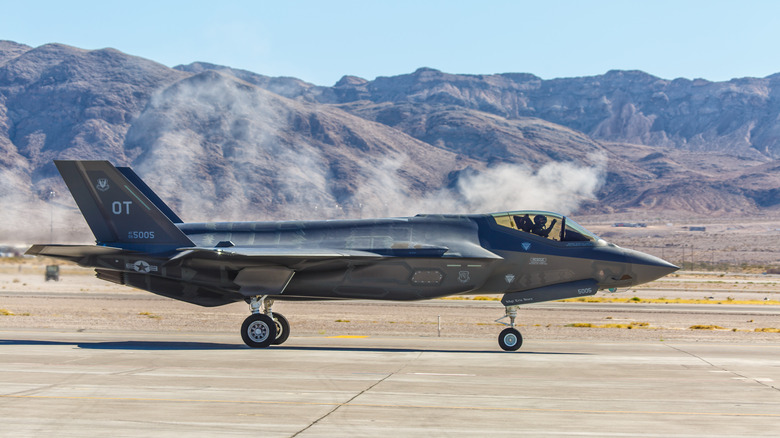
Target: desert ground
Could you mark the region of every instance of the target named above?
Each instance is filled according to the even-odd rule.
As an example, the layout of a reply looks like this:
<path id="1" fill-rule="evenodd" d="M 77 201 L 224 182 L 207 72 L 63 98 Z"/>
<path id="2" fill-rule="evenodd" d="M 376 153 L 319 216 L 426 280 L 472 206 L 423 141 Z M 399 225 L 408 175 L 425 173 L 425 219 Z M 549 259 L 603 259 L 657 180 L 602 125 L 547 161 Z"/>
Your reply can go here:
<path id="1" fill-rule="evenodd" d="M 767 269 L 776 268 L 780 274 L 780 249 L 777 244 L 780 240 L 780 217 L 776 215 L 747 216 L 741 217 L 701 217 L 681 218 L 655 217 L 648 214 L 643 216 L 632 215 L 620 216 L 597 216 L 575 217 L 576 221 L 604 239 L 620 246 L 645 252 L 660 257 L 685 269 L 703 269 L 707 270 L 763 272 Z M 618 222 L 643 223 L 647 227 L 633 228 L 612 226 Z"/>
<path id="2" fill-rule="evenodd" d="M 682 271 L 644 286 L 572 301 L 533 304 L 520 309 L 518 320 L 519 328 L 526 339 L 555 340 L 563 339 L 602 340 L 698 340 L 736 342 L 778 342 L 780 338 L 780 275 L 741 273 Z M 62 264 L 60 281 L 45 281 L 44 275 L 45 264 L 34 259 L 0 265 L 0 329 L 37 328 L 68 331 L 167 332 L 235 333 L 237 343 L 242 343 L 237 331 L 249 311 L 247 304 L 237 303 L 215 308 L 204 308 L 96 279 L 91 270 Z M 468 296 L 409 303 L 358 301 L 336 302 L 276 302 L 273 311 L 285 314 L 292 326 L 292 336 L 376 335 L 389 336 L 430 336 L 476 338 L 495 338 L 502 327 L 496 320 L 505 314 L 498 296 Z"/>
<path id="3" fill-rule="evenodd" d="M 780 256 L 777 243 L 780 239 L 780 221 L 770 217 L 753 217 L 750 221 L 733 219 L 664 219 L 634 216 L 629 218 L 599 217 L 575 218 L 583 225 L 610 242 L 656 255 L 682 267 L 678 272 L 649 284 L 615 293 L 600 292 L 591 300 L 534 304 L 520 309 L 518 323 L 525 339 L 579 339 L 717 340 L 744 342 L 775 342 L 780 340 L 780 305 Z M 240 303 L 214 308 L 204 308 L 157 296 L 150 293 L 97 280 L 92 270 L 51 260 L 23 257 L 0 259 L 0 328 L 43 328 L 71 330 L 234 332 L 239 343 L 238 328 L 249 312 L 248 305 Z M 293 335 L 386 335 L 494 338 L 503 326 L 495 320 L 505 315 L 498 296 L 480 296 L 407 303 L 358 301 L 350 302 L 277 302 L 273 311 L 282 313 L 290 320 Z M 61 279 L 57 282 L 44 280 L 45 264 L 60 263 Z M 642 222 L 648 226 L 640 228 L 613 227 L 615 221 Z M 691 231 L 691 227 L 705 227 L 705 231 Z"/>

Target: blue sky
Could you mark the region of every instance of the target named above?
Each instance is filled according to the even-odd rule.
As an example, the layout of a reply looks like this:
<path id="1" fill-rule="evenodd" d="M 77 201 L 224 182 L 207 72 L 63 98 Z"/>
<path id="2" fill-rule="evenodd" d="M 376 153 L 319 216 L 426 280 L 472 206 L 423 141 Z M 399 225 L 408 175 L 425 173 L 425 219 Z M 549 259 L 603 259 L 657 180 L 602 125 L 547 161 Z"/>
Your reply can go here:
<path id="1" fill-rule="evenodd" d="M 545 78 L 598 75 L 612 69 L 638 69 L 663 78 L 702 78 L 718 81 L 744 76 L 763 77 L 780 71 L 777 47 L 780 42 L 780 1 L 666 1 L 424 1 L 165 1 L 38 1 L 0 0 L 0 38 L 34 46 L 56 42 L 87 49 L 113 48 L 171 66 L 203 60 L 272 76 L 292 76 L 320 85 L 331 85 L 347 74 L 371 79 L 407 73 L 424 66 L 452 73 L 484 74 L 510 72 L 532 73 Z"/>

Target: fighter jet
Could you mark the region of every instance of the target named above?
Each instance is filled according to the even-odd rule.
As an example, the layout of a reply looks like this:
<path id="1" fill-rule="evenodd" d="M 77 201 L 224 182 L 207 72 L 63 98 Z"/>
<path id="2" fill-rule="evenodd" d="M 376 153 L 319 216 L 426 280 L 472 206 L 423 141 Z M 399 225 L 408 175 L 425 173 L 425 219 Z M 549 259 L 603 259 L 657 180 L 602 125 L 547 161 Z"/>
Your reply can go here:
<path id="1" fill-rule="evenodd" d="M 608 243 L 561 214 L 539 211 L 518 211 L 484 214 L 423 214 L 412 217 L 344 220 L 185 223 L 128 167 L 115 167 L 107 161 L 54 161 L 96 239 L 96 245 L 35 244 L 26 253 L 65 259 L 95 270 L 97 278 L 201 306 L 218 306 L 245 300 L 251 312 L 239 331 L 248 347 L 263 348 L 284 343 L 291 332 L 286 317 L 271 310 L 276 300 L 343 300 L 350 299 L 408 301 L 470 294 L 503 294 L 505 328 L 497 339 L 502 350 L 515 351 L 522 345 L 522 336 L 514 326 L 519 305 L 592 295 L 599 290 L 632 287 L 677 271 L 678 267 L 656 257 Z"/>

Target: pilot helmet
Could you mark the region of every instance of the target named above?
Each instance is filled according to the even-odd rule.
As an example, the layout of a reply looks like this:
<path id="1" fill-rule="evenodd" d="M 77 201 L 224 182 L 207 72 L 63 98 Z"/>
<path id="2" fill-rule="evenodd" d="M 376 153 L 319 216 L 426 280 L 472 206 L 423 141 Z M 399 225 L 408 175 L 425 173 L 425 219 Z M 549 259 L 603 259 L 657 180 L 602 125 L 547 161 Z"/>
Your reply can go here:
<path id="1" fill-rule="evenodd" d="M 546 216 L 542 215 L 536 215 L 534 219 L 534 223 L 538 225 L 545 225 L 547 221 L 547 220 Z"/>

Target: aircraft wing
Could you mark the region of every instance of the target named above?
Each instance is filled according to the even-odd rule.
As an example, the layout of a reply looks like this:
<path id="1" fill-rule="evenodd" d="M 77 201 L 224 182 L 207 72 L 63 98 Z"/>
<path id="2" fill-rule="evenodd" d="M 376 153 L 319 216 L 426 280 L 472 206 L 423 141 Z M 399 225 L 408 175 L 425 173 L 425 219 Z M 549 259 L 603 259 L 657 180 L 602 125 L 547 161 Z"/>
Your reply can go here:
<path id="1" fill-rule="evenodd" d="M 449 249 L 445 247 L 419 244 L 401 248 L 373 248 L 369 250 L 361 250 L 337 248 L 247 247 L 236 246 L 218 247 L 188 247 L 180 248 L 179 253 L 168 260 L 166 264 L 184 261 L 194 264 L 212 265 L 227 264 L 239 270 L 233 282 L 239 286 L 239 294 L 249 297 L 260 295 L 281 295 L 296 273 L 311 267 L 336 262 L 340 269 L 346 269 L 348 264 L 370 265 L 376 262 L 396 257 L 421 257 L 428 258 L 482 260 L 490 262 L 501 259 L 501 257 L 476 245 L 475 248 L 461 246 L 458 252 L 450 256 L 443 256 Z"/>
<path id="2" fill-rule="evenodd" d="M 397 247 L 364 249 L 298 248 L 270 247 L 189 247 L 179 248 L 180 253 L 171 258 L 170 262 L 182 259 L 215 259 L 219 257 L 239 258 L 283 265 L 287 262 L 305 260 L 350 259 L 368 261 L 391 257 L 411 257 L 460 258 L 494 260 L 499 260 L 503 258 L 477 245 L 472 245 L 450 255 L 447 247 L 428 245 L 417 245 L 401 248 Z"/>

